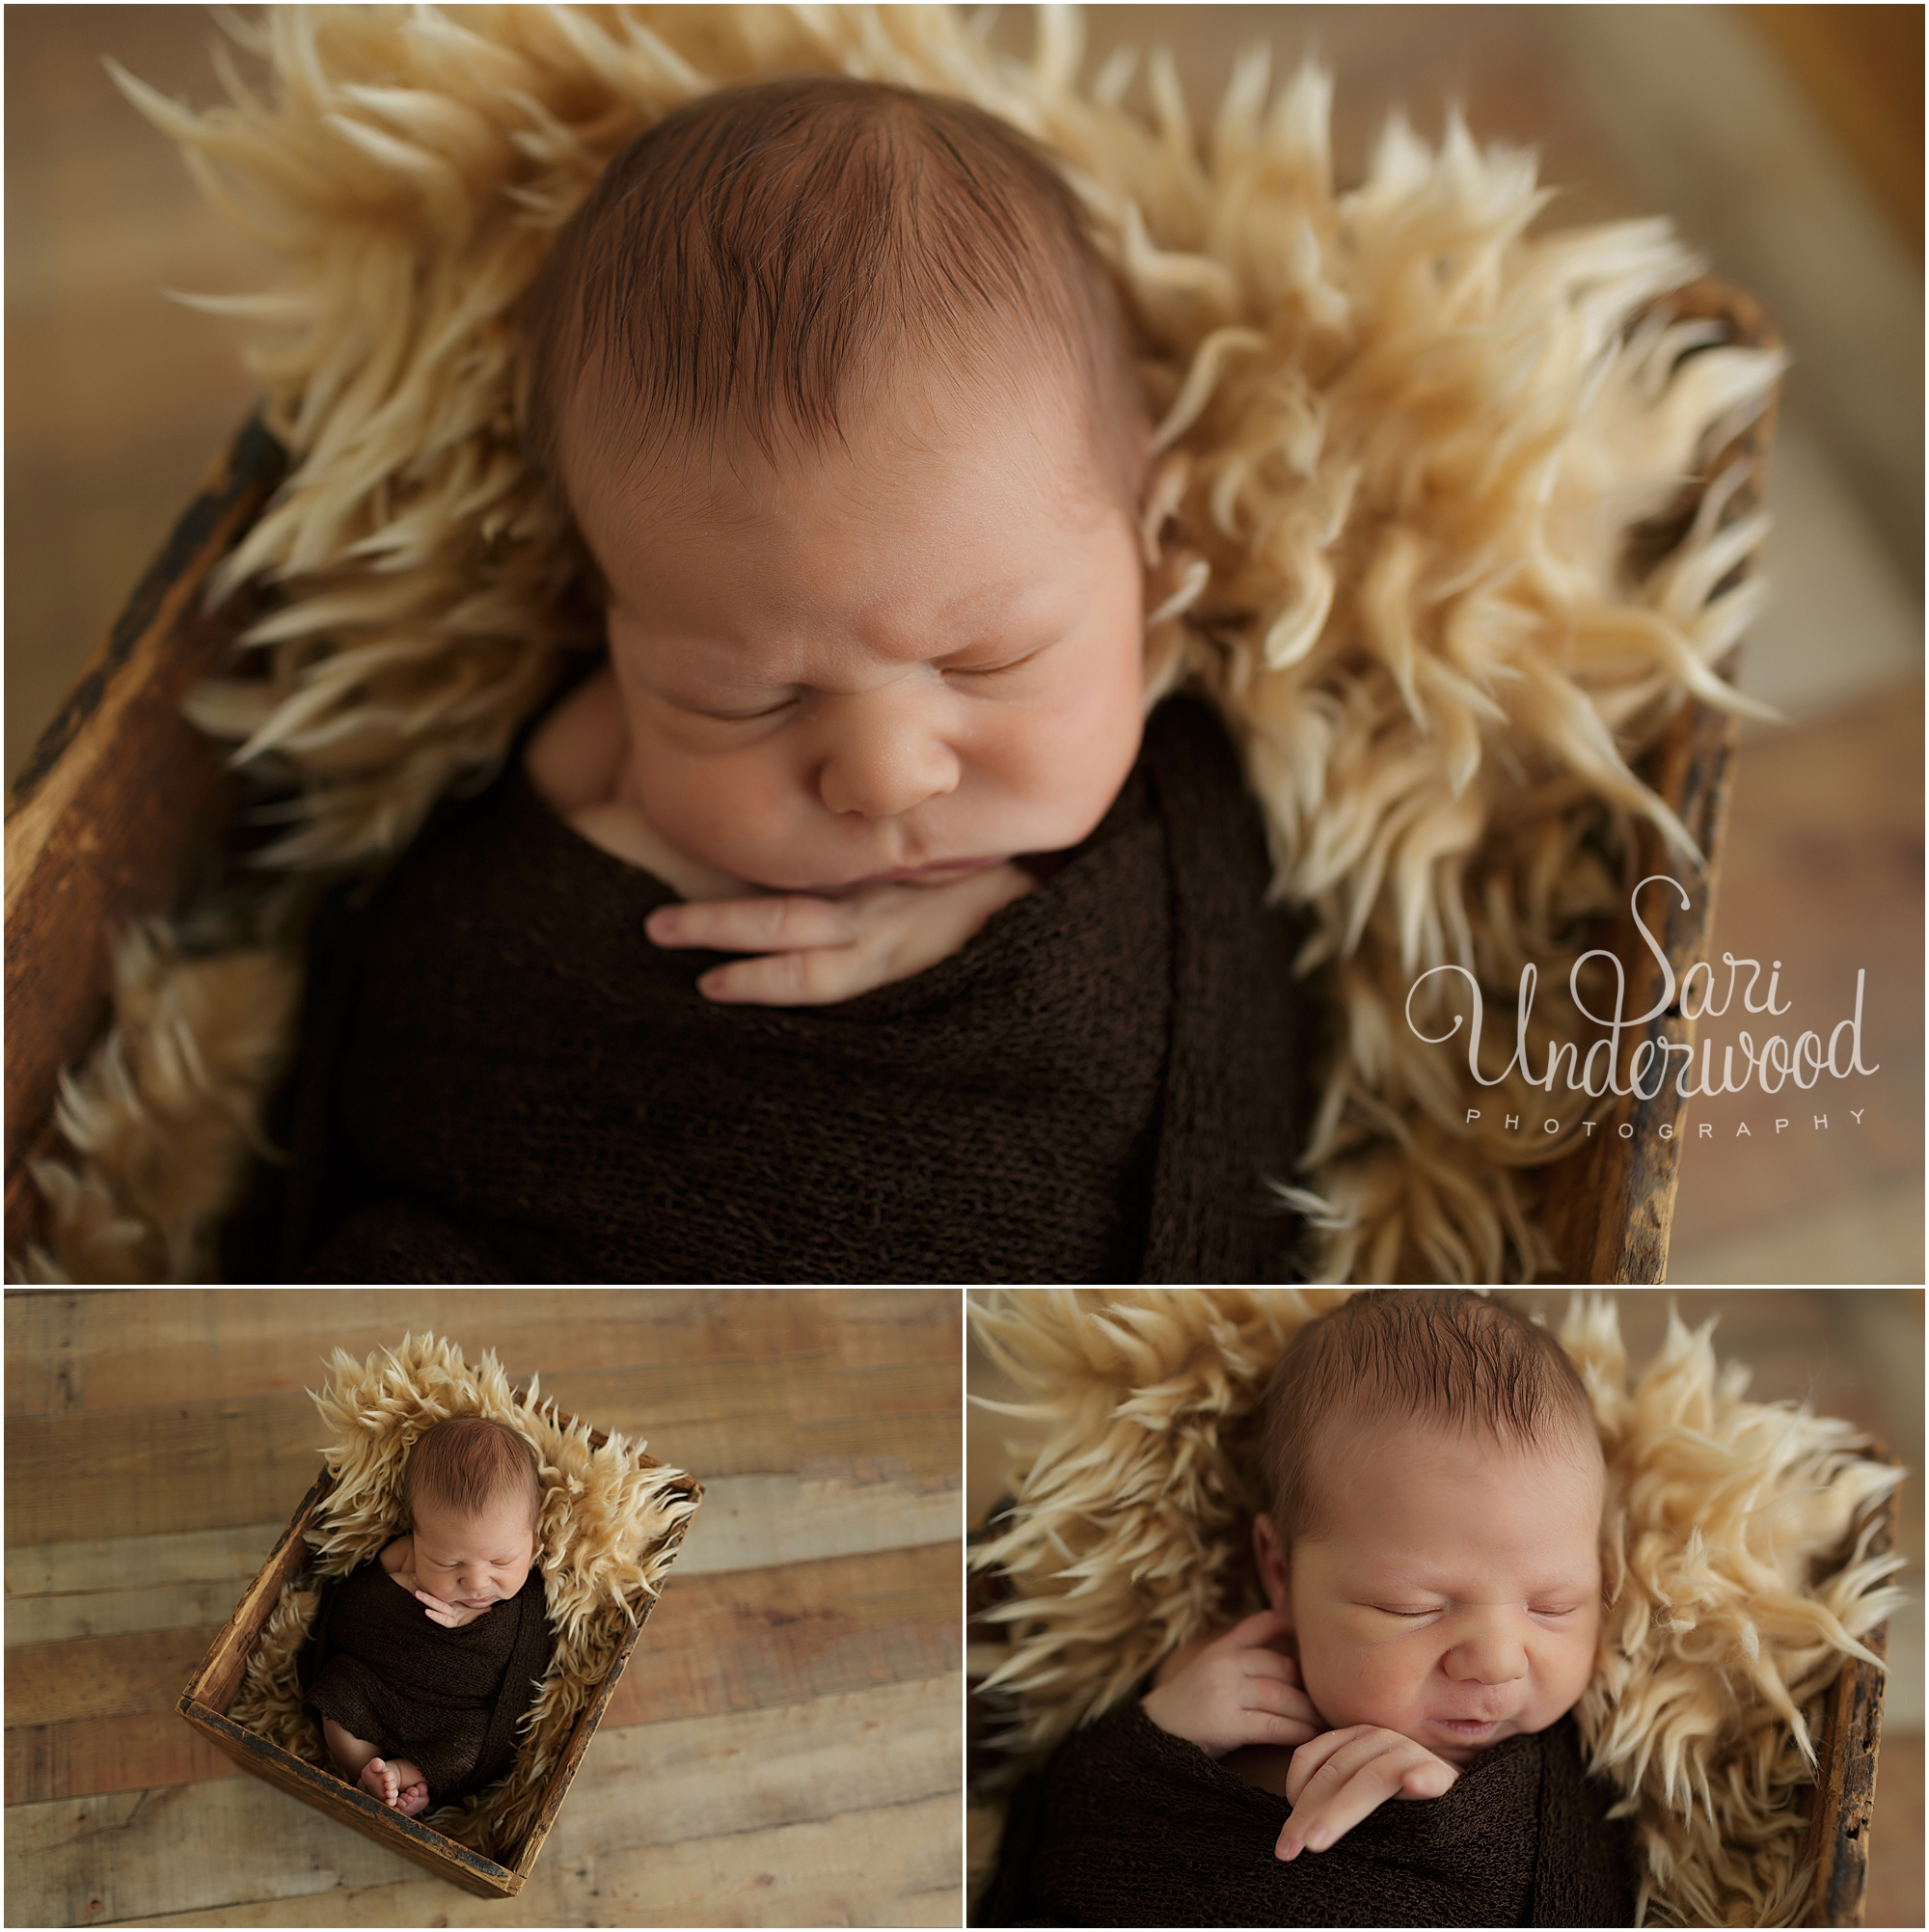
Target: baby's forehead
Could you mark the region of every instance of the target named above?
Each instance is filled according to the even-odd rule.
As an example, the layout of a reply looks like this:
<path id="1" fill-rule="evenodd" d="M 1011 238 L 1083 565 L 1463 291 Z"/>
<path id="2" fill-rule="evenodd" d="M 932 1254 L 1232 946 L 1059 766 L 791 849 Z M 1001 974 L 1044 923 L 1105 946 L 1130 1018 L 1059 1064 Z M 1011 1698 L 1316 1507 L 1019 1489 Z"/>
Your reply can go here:
<path id="1" fill-rule="evenodd" d="M 1475 1468 L 1485 1481 L 1507 1487 L 1565 1489 L 1568 1478 L 1582 1478 L 1590 1488 L 1605 1486 L 1605 1459 L 1597 1433 L 1575 1418 L 1551 1417 L 1534 1436 L 1502 1435 L 1491 1428 L 1453 1417 L 1401 1414 L 1391 1415 L 1366 1405 L 1352 1412 L 1344 1403 L 1333 1413 L 1331 1428 L 1312 1445 L 1312 1460 L 1317 1477 L 1358 1468 L 1370 1457 L 1373 1486 L 1400 1483 L 1403 1476 L 1425 1481 Z M 1342 1499 L 1351 1485 L 1328 1485 L 1340 1487 Z"/>
<path id="2" fill-rule="evenodd" d="M 587 368 L 559 428 L 556 471 L 562 494 L 586 534 L 609 533 L 613 525 L 661 532 L 755 525 L 789 508 L 828 480 L 892 490 L 906 455 L 972 463 L 982 447 L 996 447 L 1002 471 L 1048 477 L 1049 496 L 1071 513 L 1082 503 L 1136 503 L 1140 477 L 1097 422 L 1085 387 L 1060 365 L 1024 354 L 1017 340 L 979 366 L 941 365 L 910 351 L 880 368 L 877 383 L 850 402 L 830 435 L 784 419 L 762 426 L 737 415 L 700 424 L 606 394 L 595 371 Z"/>
<path id="3" fill-rule="evenodd" d="M 507 1522 L 533 1521 L 540 1510 L 540 1490 L 531 1480 L 530 1488 L 505 1485 L 478 1505 L 456 1499 L 426 1483 L 417 1492 L 413 1509 L 418 1519 L 429 1518 L 438 1532 L 452 1537 L 474 1535 L 486 1535 Z"/>

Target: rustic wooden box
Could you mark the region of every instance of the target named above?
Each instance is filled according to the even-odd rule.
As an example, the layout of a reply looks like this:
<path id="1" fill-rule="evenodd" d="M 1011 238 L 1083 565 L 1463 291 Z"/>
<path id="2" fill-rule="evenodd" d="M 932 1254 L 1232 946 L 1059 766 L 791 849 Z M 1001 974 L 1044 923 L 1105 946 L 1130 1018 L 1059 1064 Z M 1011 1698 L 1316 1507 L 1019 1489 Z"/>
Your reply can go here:
<path id="1" fill-rule="evenodd" d="M 330 1771 L 320 1770 L 231 1721 L 226 1714 L 241 1686 L 249 1656 L 285 1584 L 308 1565 L 310 1552 L 304 1536 L 333 1483 L 325 1469 L 302 1499 L 287 1526 L 177 1702 L 181 1717 L 245 1769 L 472 1894 L 507 1898 L 519 1893 L 534 1865 L 588 1744 L 620 1680 L 650 1607 L 647 1602 L 612 1659 L 605 1677 L 580 1714 L 532 1824 L 506 1866 L 391 1810 Z M 687 1477 L 671 1488 L 700 1500 L 701 1485 Z M 591 1434 L 598 1447 L 606 1438 Z"/>
<path id="2" fill-rule="evenodd" d="M 221 751 L 179 716 L 182 694 L 214 668 L 232 634 L 232 620 L 202 612 L 206 576 L 258 515 L 285 471 L 284 451 L 258 423 L 250 422 L 219 463 L 82 674 L 12 790 L 6 820 L 6 1245 L 17 1255 L 38 1231 L 41 1208 L 28 1172 L 33 1160 L 60 1151 L 51 1117 L 62 1067 L 78 1067 L 107 1023 L 110 943 L 131 919 L 182 910 L 232 808 Z M 1654 1101 L 1624 1099 L 1579 1152 L 1524 1177 L 1561 1261 L 1554 1279 L 1598 1284 L 1664 1281 L 1680 1151 L 1681 1102 L 1669 1085 Z M 1714 909 L 1739 721 L 1691 699 L 1639 768 L 1699 843 L 1708 862 L 1694 874 L 1644 830 L 1641 872 L 1671 872 L 1691 891 L 1689 910 L 1647 905 L 1677 971 L 1705 949 Z M 1710 280 L 1666 299 L 1671 313 L 1718 320 L 1732 342 L 1767 346 L 1776 337 L 1749 297 Z M 1628 1011 L 1651 1007 L 1658 972 L 1624 912 L 1595 937 L 1629 966 Z M 1717 464 L 1738 449 L 1752 469 L 1728 514 L 1741 515 L 1760 502 L 1773 428 L 1773 412 L 1752 424 Z M 1658 561 L 1693 519 L 1692 495 L 1644 539 L 1645 560 Z M 1645 1031 L 1692 1044 L 1694 1021 L 1671 1012 Z"/>

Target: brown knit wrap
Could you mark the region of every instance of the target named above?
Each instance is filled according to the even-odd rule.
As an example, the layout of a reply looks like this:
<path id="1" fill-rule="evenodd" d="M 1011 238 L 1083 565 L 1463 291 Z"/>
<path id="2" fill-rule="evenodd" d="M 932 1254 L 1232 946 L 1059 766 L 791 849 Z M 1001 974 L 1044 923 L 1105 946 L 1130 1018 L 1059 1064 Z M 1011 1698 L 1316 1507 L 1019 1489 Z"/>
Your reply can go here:
<path id="1" fill-rule="evenodd" d="M 1203 704 L 1180 698 L 1155 712 L 1139 763 L 1100 829 L 958 954 L 921 974 L 830 1008 L 713 1006 L 693 983 L 720 956 L 656 949 L 642 927 L 668 888 L 578 838 L 544 807 L 519 771 L 428 827 L 361 917 L 339 912 L 318 942 L 291 1137 L 296 1157 L 279 1251 L 256 1265 L 322 1280 L 1253 1280 L 1286 1275 L 1296 1225 L 1264 1184 L 1291 1178 L 1300 1089 L 1278 1071 L 1302 1065 L 1289 919 L 1263 907 L 1268 867 L 1262 826 L 1222 726 Z"/>
<path id="2" fill-rule="evenodd" d="M 1014 1793 L 999 1873 L 973 1921 L 982 1925 L 1590 1926 L 1633 1923 L 1634 1893 L 1624 1831 L 1605 1817 L 1613 1792 L 1587 1781 L 1571 1717 L 1537 1734 L 1511 1737 L 1476 1758 L 1441 1799 L 1385 1802 L 1329 1849 L 1280 1862 L 1273 1847 L 1291 1808 L 1285 1798 L 1247 1784 L 1223 1763 L 1156 1728 L 1134 1699 L 1069 1740 L 1044 1771 Z"/>
<path id="3" fill-rule="evenodd" d="M 506 1769 L 514 1748 L 516 1725 L 529 1711 L 552 1652 L 541 1572 L 533 1568 L 518 1595 L 456 1630 L 434 1623 L 412 1592 L 400 1587 L 377 1560 L 325 1587 L 313 1635 L 313 1649 L 304 1668 L 305 1704 L 319 1723 L 330 1717 L 353 1735 L 418 1765 L 437 1805 L 481 1788 Z"/>

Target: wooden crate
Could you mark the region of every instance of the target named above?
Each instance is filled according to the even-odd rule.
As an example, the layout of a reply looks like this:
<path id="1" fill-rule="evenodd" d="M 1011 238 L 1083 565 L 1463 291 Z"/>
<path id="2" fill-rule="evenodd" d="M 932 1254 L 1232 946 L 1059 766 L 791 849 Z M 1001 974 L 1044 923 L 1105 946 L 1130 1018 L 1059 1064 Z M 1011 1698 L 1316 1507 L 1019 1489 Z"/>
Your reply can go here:
<path id="1" fill-rule="evenodd" d="M 1804 1857 L 1815 1861 L 1806 1925 L 1849 1927 L 1861 1926 L 1886 1673 L 1870 1663 L 1847 1658 L 1827 1696 L 1817 1747 L 1818 1780 L 1804 1842 Z M 1896 1495 L 1893 1491 L 1878 1505 L 1868 1553 L 1879 1556 L 1893 1550 L 1897 1514 Z M 1887 1622 L 1863 1639 L 1877 1658 L 1887 1657 Z M 1882 1460 L 1892 1460 L 1886 1449 L 1877 1448 Z"/>
<path id="2" fill-rule="evenodd" d="M 61 1070 L 78 1067 L 108 1022 L 111 943 L 129 923 L 184 910 L 233 815 L 233 783 L 220 747 L 188 724 L 180 710 L 188 689 L 214 671 L 234 635 L 233 616 L 203 610 L 207 576 L 258 516 L 285 468 L 285 452 L 259 422 L 250 421 L 219 460 L 88 662 L 10 790 L 5 831 L 6 1015 L 5 1135 L 6 1242 L 16 1253 L 36 1230 L 38 1202 L 26 1171 L 31 1160 L 58 1146 L 50 1122 Z"/>
<path id="3" fill-rule="evenodd" d="M 1555 1280 L 1592 1284 L 1664 1283 L 1687 1104 L 1674 1093 L 1671 1076 L 1651 1100 L 1626 1095 L 1607 1113 L 1584 1148 L 1530 1177 L 1530 1192 L 1561 1262 Z M 1644 820 L 1637 830 L 1635 879 L 1660 873 L 1678 879 L 1690 896 L 1685 910 L 1667 891 L 1654 887 L 1642 899 L 1642 913 L 1667 952 L 1677 985 L 1689 963 L 1704 955 L 1711 934 L 1740 727 L 1737 716 L 1691 700 L 1680 708 L 1661 741 L 1635 767 L 1642 777 L 1671 806 L 1704 856 L 1704 865 L 1690 868 Z M 1726 508 L 1730 520 L 1752 513 L 1763 503 L 1777 413 L 1772 405 L 1708 459 L 1706 474 L 1673 512 L 1644 531 L 1645 564 L 1657 564 L 1686 533 L 1703 485 L 1735 459 L 1747 464 L 1748 476 Z M 1773 348 L 1780 339 L 1751 297 L 1705 278 L 1664 302 L 1674 314 L 1720 323 L 1730 344 Z M 1663 985 L 1660 969 L 1625 906 L 1595 937 L 1627 969 L 1626 1012 L 1640 1015 L 1655 1007 Z M 1628 1057 L 1642 1039 L 1694 1047 L 1697 1021 L 1681 1014 L 1676 1002 L 1624 1042 Z M 1732 683 L 1740 667 L 1738 646 L 1718 668 Z"/>
<path id="4" fill-rule="evenodd" d="M 51 1118 L 61 1068 L 78 1066 L 106 1024 L 111 937 L 132 918 L 180 910 L 219 834 L 230 778 L 217 749 L 178 715 L 182 694 L 212 669 L 232 634 L 232 620 L 204 614 L 201 596 L 208 574 L 259 512 L 285 470 L 281 448 L 253 422 L 215 469 L 42 738 L 11 794 L 6 825 L 6 1246 L 16 1254 L 38 1234 L 41 1207 L 27 1169 L 59 1148 Z M 1681 1106 L 1670 1088 L 1650 1102 L 1625 1099 L 1578 1153 L 1524 1177 L 1560 1259 L 1555 1279 L 1582 1283 L 1662 1282 L 1679 1167 Z M 1712 920 L 1739 723 L 1733 716 L 1689 700 L 1640 769 L 1698 840 L 1707 863 L 1683 880 L 1692 896 L 1688 911 L 1668 906 L 1662 938 L 1677 969 L 1704 950 Z M 1731 342 L 1766 347 L 1777 338 L 1747 296 L 1707 279 L 1667 300 L 1673 313 L 1721 320 Z M 1628 1010 L 1651 1006 L 1655 966 L 1624 915 L 1596 937 L 1629 966 Z M 1751 483 L 1736 498 L 1736 515 L 1759 503 L 1773 430 L 1772 411 L 1731 445 L 1751 463 Z M 1685 532 L 1693 499 L 1644 535 L 1652 562 Z M 1640 872 L 1687 872 L 1644 827 Z M 1673 1041 L 1692 1041 L 1695 1022 L 1669 1013 L 1646 1030 Z"/>
<path id="5" fill-rule="evenodd" d="M 305 1536 L 333 1483 L 325 1469 L 302 1499 L 285 1531 L 177 1702 L 182 1718 L 246 1770 L 463 1890 L 483 1897 L 508 1898 L 519 1893 L 533 1867 L 589 1743 L 622 1676 L 651 1606 L 647 1603 L 624 1638 L 598 1688 L 580 1713 L 533 1822 L 507 1866 L 384 1806 L 333 1772 L 319 1769 L 231 1721 L 227 1713 L 240 1688 L 250 1654 L 285 1584 L 308 1565 L 310 1554 Z M 701 1485 L 687 1477 L 671 1489 L 700 1501 Z M 591 1434 L 598 1447 L 607 1438 Z"/>

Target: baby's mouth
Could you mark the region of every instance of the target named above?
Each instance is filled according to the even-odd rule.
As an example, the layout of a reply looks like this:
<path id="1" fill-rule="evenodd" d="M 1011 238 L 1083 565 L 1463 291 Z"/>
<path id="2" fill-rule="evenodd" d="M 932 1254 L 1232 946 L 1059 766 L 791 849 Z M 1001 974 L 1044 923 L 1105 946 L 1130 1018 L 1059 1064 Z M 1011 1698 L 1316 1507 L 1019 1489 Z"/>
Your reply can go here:
<path id="1" fill-rule="evenodd" d="M 1434 1719 L 1433 1724 L 1455 1739 L 1468 1742 L 1478 1742 L 1485 1738 L 1498 1728 L 1505 1720 Z"/>
<path id="2" fill-rule="evenodd" d="M 865 885 L 892 883 L 937 884 L 947 884 L 1004 861 L 996 857 L 978 857 L 955 860 L 935 861 L 916 866 L 896 868 L 863 876 L 841 886 L 829 889 L 826 896 L 854 891 Z"/>

